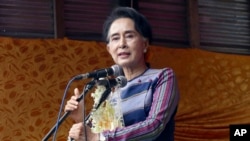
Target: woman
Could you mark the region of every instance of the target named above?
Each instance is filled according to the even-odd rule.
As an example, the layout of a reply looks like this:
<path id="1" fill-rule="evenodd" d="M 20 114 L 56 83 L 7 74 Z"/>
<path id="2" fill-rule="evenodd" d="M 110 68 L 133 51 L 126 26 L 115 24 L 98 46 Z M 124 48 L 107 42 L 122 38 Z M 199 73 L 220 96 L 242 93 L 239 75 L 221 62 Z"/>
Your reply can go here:
<path id="1" fill-rule="evenodd" d="M 112 57 L 115 63 L 119 65 L 123 68 L 124 74 L 128 81 L 127 85 L 121 89 L 121 109 L 123 114 L 123 118 L 125 126 L 116 128 L 114 131 L 106 131 L 102 132 L 102 136 L 107 140 L 113 140 L 117 141 L 124 140 L 159 140 L 170 141 L 174 140 L 174 117 L 176 112 L 179 99 L 179 95 L 173 70 L 169 68 L 159 69 L 153 69 L 148 66 L 145 59 L 145 54 L 147 53 L 150 42 L 151 44 L 152 36 L 151 27 L 145 17 L 133 9 L 126 7 L 119 7 L 113 11 L 104 24 L 103 35 L 107 45 L 107 50 Z M 76 100 L 79 95 L 78 89 L 75 89 L 75 94 L 67 103 L 65 107 L 65 111 L 71 111 L 71 117 L 75 120 L 76 124 L 73 125 L 69 132 L 69 136 L 77 140 L 85 140 L 87 135 L 87 140 L 94 140 L 96 141 L 100 139 L 100 135 L 91 132 L 89 127 L 84 127 L 82 123 L 83 119 L 83 107 L 82 100 L 79 104 Z"/>

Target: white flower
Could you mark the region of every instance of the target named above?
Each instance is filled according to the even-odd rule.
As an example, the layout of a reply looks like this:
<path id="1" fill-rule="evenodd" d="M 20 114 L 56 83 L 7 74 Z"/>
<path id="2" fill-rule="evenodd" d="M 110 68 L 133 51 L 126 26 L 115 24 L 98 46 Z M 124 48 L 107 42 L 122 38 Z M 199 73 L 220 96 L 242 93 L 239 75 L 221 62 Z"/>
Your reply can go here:
<path id="1" fill-rule="evenodd" d="M 94 101 L 94 105 L 93 106 L 97 105 L 98 104 L 101 97 L 103 93 L 106 89 L 106 87 L 102 85 L 97 85 L 97 88 L 96 88 L 94 93 L 91 93 L 91 97 L 92 97 Z"/>

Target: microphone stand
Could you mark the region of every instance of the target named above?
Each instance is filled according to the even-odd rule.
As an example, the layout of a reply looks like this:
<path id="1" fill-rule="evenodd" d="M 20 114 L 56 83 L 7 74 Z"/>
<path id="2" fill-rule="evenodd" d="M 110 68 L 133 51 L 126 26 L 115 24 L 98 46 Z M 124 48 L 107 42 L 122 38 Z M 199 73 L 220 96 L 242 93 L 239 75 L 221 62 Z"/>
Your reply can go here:
<path id="1" fill-rule="evenodd" d="M 68 117 L 71 112 L 72 111 L 68 111 L 64 113 L 64 114 L 59 120 L 51 129 L 45 136 L 42 141 L 47 141 L 51 135 L 55 132 L 56 128 L 60 126 L 63 121 Z M 95 83 L 95 79 L 91 81 L 86 85 L 86 86 L 84 90 L 77 100 L 78 102 L 83 99 L 89 90 L 90 90 L 94 87 Z"/>

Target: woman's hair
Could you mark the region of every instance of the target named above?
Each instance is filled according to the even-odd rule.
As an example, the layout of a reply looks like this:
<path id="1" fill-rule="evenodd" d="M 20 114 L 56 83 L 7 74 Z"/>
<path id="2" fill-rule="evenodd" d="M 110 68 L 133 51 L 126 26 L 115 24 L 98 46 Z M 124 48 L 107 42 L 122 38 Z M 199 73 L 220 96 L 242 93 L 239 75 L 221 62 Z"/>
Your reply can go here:
<path id="1" fill-rule="evenodd" d="M 128 7 L 119 7 L 115 9 L 114 9 L 110 15 L 104 23 L 103 28 L 103 37 L 104 41 L 108 43 L 109 42 L 108 35 L 110 28 L 111 24 L 116 20 L 120 18 L 128 18 L 134 21 L 135 29 L 135 30 L 145 38 L 147 39 L 150 44 L 152 41 L 152 31 L 151 26 L 147 20 L 142 14 L 138 13 L 135 9 Z"/>

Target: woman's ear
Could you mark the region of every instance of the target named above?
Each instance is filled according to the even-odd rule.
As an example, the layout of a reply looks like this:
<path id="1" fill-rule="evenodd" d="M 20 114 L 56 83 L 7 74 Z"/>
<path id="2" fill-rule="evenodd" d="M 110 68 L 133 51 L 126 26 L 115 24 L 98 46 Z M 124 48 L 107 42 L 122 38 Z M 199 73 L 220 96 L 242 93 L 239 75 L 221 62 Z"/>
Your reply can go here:
<path id="1" fill-rule="evenodd" d="M 147 39 L 144 39 L 144 53 L 146 53 L 149 46 L 149 43 Z"/>
<path id="2" fill-rule="evenodd" d="M 106 50 L 110 53 L 110 48 L 108 43 L 106 46 Z"/>

